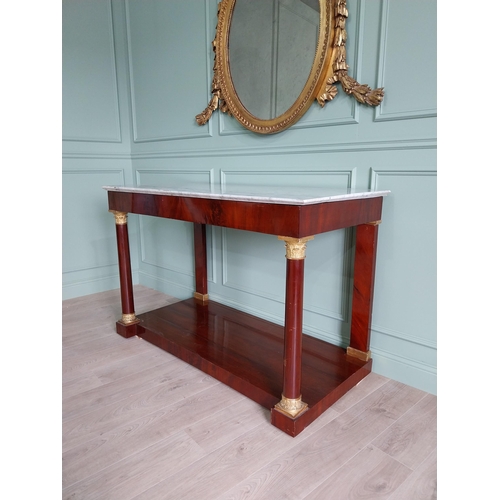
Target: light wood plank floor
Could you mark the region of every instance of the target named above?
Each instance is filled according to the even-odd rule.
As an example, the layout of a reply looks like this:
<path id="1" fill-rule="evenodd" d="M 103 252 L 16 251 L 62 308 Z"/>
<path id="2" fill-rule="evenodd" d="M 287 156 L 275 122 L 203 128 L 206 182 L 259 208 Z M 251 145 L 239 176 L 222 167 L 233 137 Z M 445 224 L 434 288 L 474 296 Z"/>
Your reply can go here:
<path id="1" fill-rule="evenodd" d="M 372 373 L 294 439 L 270 425 L 270 412 L 196 369 L 137 337 L 125 339 L 115 333 L 115 321 L 121 315 L 119 290 L 63 301 L 62 489 L 63 499 L 149 500 L 276 499 L 341 500 L 354 499 L 436 499 L 436 397 L 392 380 Z M 174 301 L 171 297 L 138 285 L 135 289 L 136 312 L 140 313 Z"/>

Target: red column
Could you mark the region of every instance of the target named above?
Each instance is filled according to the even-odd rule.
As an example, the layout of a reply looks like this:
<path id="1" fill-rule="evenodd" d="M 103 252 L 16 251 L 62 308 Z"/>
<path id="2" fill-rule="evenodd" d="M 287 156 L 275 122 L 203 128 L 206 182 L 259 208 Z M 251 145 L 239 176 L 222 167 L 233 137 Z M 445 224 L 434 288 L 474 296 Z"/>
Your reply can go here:
<path id="1" fill-rule="evenodd" d="M 352 307 L 351 326 L 350 345 L 347 351 L 348 354 L 364 360 L 370 359 L 370 340 L 373 298 L 378 230 L 379 220 L 373 223 L 357 226 L 356 231 L 356 241 L 354 265 L 354 281 Z"/>
<path id="2" fill-rule="evenodd" d="M 287 263 L 285 305 L 284 350 L 283 369 L 283 383 L 282 400 L 273 408 L 291 418 L 296 418 L 307 409 L 307 403 L 302 401 L 301 386 L 302 364 L 302 333 L 304 265 L 306 243 L 314 237 L 299 238 L 278 237 L 285 241 Z"/>
<path id="3" fill-rule="evenodd" d="M 117 332 L 124 337 L 130 337 L 136 334 L 136 326 L 139 321 L 135 316 L 132 277 L 129 244 L 127 220 L 127 213 L 116 211 L 112 211 L 115 217 L 118 257 L 122 311 L 122 318 L 117 323 Z"/>
<path id="4" fill-rule="evenodd" d="M 205 304 L 208 300 L 207 266 L 206 234 L 206 225 L 202 224 L 194 223 L 194 242 L 195 264 L 195 290 L 194 297 L 199 301 Z"/>
<path id="5" fill-rule="evenodd" d="M 303 295 L 304 260 L 293 260 L 287 259 L 286 285 L 285 306 L 285 325 L 284 358 L 283 395 L 289 399 L 297 399 L 301 397 L 301 374 L 302 337 Z"/>

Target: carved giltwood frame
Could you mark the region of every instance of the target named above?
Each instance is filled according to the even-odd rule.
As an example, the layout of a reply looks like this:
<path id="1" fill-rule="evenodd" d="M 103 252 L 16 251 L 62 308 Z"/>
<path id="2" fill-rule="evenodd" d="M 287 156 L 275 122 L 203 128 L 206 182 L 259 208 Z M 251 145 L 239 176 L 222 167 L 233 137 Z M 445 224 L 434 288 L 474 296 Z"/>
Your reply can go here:
<path id="1" fill-rule="evenodd" d="M 339 82 L 346 93 L 352 96 L 360 103 L 375 106 L 383 102 L 384 88 L 371 89 L 367 84 L 360 84 L 348 74 L 345 45 L 347 37 L 345 26 L 348 15 L 346 0 L 319 0 L 320 8 L 320 19 L 318 45 L 311 72 L 304 88 L 292 106 L 284 114 L 272 119 L 260 119 L 248 112 L 241 102 L 233 85 L 229 67 L 229 34 L 232 15 L 236 0 L 221 0 L 218 6 L 218 19 L 215 38 L 211 44 L 215 53 L 212 86 L 212 97 L 206 109 L 195 118 L 199 125 L 206 124 L 216 109 L 234 116 L 245 128 L 260 134 L 271 134 L 283 131 L 298 121 L 315 99 L 321 107 L 337 95 L 338 90 L 334 83 Z"/>

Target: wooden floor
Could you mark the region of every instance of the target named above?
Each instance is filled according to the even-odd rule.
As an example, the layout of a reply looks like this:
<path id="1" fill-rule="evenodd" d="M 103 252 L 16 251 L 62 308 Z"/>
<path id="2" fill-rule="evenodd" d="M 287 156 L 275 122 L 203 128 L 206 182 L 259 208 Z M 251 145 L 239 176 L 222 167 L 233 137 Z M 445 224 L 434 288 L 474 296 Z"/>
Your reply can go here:
<path id="1" fill-rule="evenodd" d="M 125 339 L 115 333 L 115 322 L 121 315 L 119 290 L 63 301 L 63 346 L 62 487 L 63 499 L 99 499 L 184 500 L 241 499 L 396 500 L 436 498 L 436 397 L 392 380 L 372 373 L 294 439 L 270 424 L 270 412 L 207 375 L 137 337 Z M 136 314 L 176 300 L 139 285 L 135 290 Z"/>

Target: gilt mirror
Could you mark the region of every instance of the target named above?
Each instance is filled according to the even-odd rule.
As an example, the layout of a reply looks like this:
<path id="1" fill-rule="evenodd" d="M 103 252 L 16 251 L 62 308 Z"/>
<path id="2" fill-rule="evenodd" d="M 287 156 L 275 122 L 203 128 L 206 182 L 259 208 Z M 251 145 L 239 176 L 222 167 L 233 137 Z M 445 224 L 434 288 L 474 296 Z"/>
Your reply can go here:
<path id="1" fill-rule="evenodd" d="M 346 0 L 221 0 L 218 6 L 218 19 L 215 38 L 212 44 L 215 53 L 212 86 L 212 97 L 206 109 L 195 118 L 200 126 L 206 124 L 216 109 L 233 116 L 246 128 L 259 134 L 271 134 L 285 130 L 299 120 L 315 99 L 321 107 L 336 96 L 338 92 L 335 82 L 339 82 L 344 91 L 363 104 L 375 106 L 381 103 L 384 95 L 384 89 L 373 89 L 359 83 L 348 75 L 345 44 L 347 36 L 345 26 L 348 14 Z"/>

